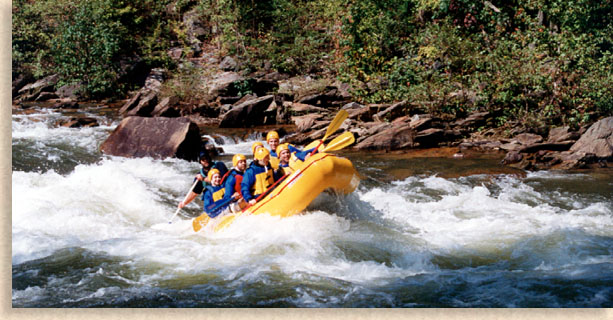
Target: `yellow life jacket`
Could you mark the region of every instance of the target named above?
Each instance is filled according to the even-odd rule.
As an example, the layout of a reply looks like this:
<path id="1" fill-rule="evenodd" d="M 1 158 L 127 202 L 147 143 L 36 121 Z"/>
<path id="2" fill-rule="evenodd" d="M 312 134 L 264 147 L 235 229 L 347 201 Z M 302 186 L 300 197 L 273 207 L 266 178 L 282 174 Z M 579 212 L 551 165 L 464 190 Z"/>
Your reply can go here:
<path id="1" fill-rule="evenodd" d="M 259 195 L 265 192 L 268 188 L 270 185 L 274 184 L 273 171 L 269 167 L 268 170 L 263 171 L 255 175 L 255 180 L 256 180 L 254 184 L 251 188 L 251 194 L 254 195 Z"/>

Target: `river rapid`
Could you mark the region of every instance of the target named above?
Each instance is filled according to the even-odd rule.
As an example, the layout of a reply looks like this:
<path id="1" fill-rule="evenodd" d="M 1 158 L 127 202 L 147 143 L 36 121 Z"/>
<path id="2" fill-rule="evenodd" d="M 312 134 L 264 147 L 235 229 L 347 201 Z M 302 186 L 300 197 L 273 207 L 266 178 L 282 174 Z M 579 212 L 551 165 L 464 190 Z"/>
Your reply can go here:
<path id="1" fill-rule="evenodd" d="M 191 203 L 170 225 L 169 221 L 198 169 L 198 163 L 175 159 L 157 160 L 150 158 L 131 159 L 102 155 L 97 149 L 119 122 L 94 108 L 85 114 L 97 118 L 102 126 L 91 128 L 59 128 L 54 123 L 69 116 L 53 110 L 39 108 L 27 113 L 14 112 L 12 118 L 12 307 L 294 307 L 563 307 L 613 307 L 613 170 L 570 172 L 517 172 L 500 167 L 498 159 L 468 157 L 463 159 L 422 157 L 410 158 L 400 154 L 389 156 L 351 152 L 341 153 L 352 161 L 362 177 L 358 190 L 346 197 L 324 192 L 302 214 L 284 219 L 264 215 L 243 217 L 218 234 L 193 233 L 190 219 L 201 212 L 201 200 Z M 229 164 L 234 153 L 250 154 L 250 144 L 261 136 L 239 136 L 216 133 L 216 144 L 225 150 L 220 159 Z"/>

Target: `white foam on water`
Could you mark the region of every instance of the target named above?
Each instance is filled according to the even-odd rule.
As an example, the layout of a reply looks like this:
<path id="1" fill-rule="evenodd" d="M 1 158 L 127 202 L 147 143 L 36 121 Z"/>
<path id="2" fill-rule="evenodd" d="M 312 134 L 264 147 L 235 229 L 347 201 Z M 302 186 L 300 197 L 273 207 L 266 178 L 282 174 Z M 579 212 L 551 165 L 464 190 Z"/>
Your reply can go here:
<path id="1" fill-rule="evenodd" d="M 388 189 L 376 188 L 361 192 L 360 199 L 368 203 L 381 212 L 384 218 L 393 221 L 398 227 L 408 230 L 419 230 L 419 237 L 436 247 L 444 249 L 450 249 L 458 247 L 478 248 L 493 250 L 510 245 L 524 238 L 551 233 L 561 229 L 580 229 L 590 234 L 611 236 L 613 232 L 613 222 L 610 205 L 606 203 L 597 203 L 585 206 L 579 210 L 566 210 L 551 205 L 544 201 L 544 197 L 525 184 L 519 183 L 511 188 L 504 182 L 498 182 L 503 191 L 495 197 L 486 186 L 467 186 L 455 181 L 438 178 L 427 177 L 421 180 L 426 188 L 437 191 L 443 190 L 445 194 L 439 199 L 423 202 L 419 202 L 407 192 L 402 187 L 414 183 L 413 178 Z M 534 205 L 525 204 L 527 197 Z"/>

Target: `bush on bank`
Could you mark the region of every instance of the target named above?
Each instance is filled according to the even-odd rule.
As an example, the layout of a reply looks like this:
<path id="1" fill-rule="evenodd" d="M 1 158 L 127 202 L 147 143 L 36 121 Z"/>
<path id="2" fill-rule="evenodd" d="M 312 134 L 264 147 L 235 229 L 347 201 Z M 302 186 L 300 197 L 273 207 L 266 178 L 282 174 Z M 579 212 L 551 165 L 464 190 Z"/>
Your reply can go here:
<path id="1" fill-rule="evenodd" d="M 575 126 L 613 114 L 612 68 L 613 18 L 612 0 L 582 0 L 571 2 L 560 0 L 494 1 L 470 0 L 199 0 L 160 1 L 64 0 L 35 1 L 16 0 L 13 4 L 13 69 L 18 73 L 27 70 L 39 76 L 53 72 L 60 74 L 64 83 L 83 82 L 88 95 L 97 96 L 122 93 L 125 89 L 117 80 L 122 71 L 120 62 L 122 58 L 138 56 L 150 66 L 161 65 L 172 69 L 166 51 L 173 46 L 190 47 L 182 13 L 195 12 L 207 31 L 204 41 L 215 47 L 221 54 L 238 56 L 248 70 L 257 70 L 268 64 L 278 71 L 291 74 L 311 74 L 322 77 L 335 77 L 352 85 L 355 100 L 372 103 L 407 100 L 431 112 L 459 115 L 475 110 L 488 110 L 496 114 L 497 126 L 512 123 L 529 129 L 561 124 Z"/>

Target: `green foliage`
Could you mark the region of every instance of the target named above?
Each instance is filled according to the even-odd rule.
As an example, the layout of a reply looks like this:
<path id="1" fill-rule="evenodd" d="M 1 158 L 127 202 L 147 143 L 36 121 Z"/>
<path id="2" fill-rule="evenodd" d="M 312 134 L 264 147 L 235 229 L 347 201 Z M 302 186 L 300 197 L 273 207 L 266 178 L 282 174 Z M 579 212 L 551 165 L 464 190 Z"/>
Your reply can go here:
<path id="1" fill-rule="evenodd" d="M 168 1 L 141 0 L 133 1 L 107 0 L 59 0 L 37 1 L 18 0 L 13 3 L 13 69 L 15 73 L 30 72 L 39 77 L 54 72 L 60 75 L 59 85 L 70 83 L 83 83 L 84 94 L 94 97 L 107 96 L 116 92 L 120 87 L 118 80 L 121 75 L 120 60 L 125 57 L 138 56 L 151 66 L 168 64 L 168 58 L 165 52 L 167 45 L 159 41 L 160 36 L 167 33 L 165 26 L 163 10 Z"/>

